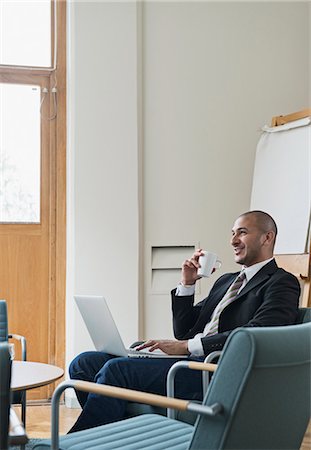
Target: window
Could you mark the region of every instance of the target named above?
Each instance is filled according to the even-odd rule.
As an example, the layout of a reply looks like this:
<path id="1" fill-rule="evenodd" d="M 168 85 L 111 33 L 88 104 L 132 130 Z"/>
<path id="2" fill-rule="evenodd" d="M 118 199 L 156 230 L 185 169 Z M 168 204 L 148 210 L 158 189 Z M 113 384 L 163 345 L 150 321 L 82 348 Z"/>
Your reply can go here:
<path id="1" fill-rule="evenodd" d="M 56 68 L 52 66 L 52 55 L 56 55 L 52 43 L 52 37 L 57 35 L 56 28 L 53 24 L 56 13 L 55 8 L 58 4 L 50 0 L 0 0 L 0 223 L 40 223 L 42 219 L 41 215 L 42 203 L 42 151 L 45 146 L 45 155 L 51 143 L 51 123 L 56 117 L 56 85 L 57 73 Z M 54 112 L 49 110 L 50 100 L 50 93 L 53 97 Z"/>
<path id="2" fill-rule="evenodd" d="M 50 0 L 0 0 L 0 65 L 39 67 L 51 67 L 51 59 L 52 51 L 51 40 L 52 32 L 51 28 L 52 18 L 52 6 Z"/>
<path id="3" fill-rule="evenodd" d="M 1 107 L 0 114 L 0 222 L 40 222 L 40 86 L 2 83 L 0 87 L 0 103 Z"/>

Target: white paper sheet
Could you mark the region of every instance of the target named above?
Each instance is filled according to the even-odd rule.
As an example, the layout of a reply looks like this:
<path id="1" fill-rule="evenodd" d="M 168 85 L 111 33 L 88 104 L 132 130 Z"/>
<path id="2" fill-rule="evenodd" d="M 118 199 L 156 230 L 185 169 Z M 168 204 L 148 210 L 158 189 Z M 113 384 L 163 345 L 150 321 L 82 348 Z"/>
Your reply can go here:
<path id="1" fill-rule="evenodd" d="M 290 123 L 292 126 L 285 126 L 274 128 L 265 127 L 257 147 L 251 199 L 251 210 L 257 209 L 265 211 L 272 215 L 278 226 L 279 232 L 275 250 L 275 254 L 299 254 L 307 251 L 307 245 L 310 229 L 311 177 L 311 130 L 310 119 L 309 118 Z"/>

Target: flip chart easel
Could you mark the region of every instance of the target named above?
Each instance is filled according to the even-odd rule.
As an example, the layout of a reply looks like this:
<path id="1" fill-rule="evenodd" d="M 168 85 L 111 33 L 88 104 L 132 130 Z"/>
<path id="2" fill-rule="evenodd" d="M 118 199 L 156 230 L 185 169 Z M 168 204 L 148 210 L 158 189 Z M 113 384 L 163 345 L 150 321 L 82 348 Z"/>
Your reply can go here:
<path id="1" fill-rule="evenodd" d="M 310 239 L 310 191 L 307 195 L 303 195 L 304 199 L 303 207 L 299 210 L 304 211 L 306 215 L 304 222 L 304 234 L 307 230 L 307 236 L 303 236 L 303 232 L 298 235 L 308 242 L 304 248 L 299 248 L 299 254 L 289 250 L 287 255 L 286 249 L 279 252 L 276 250 L 275 258 L 279 266 L 292 273 L 298 278 L 302 288 L 302 292 L 300 302 L 300 306 L 305 307 L 311 307 L 311 241 L 307 241 L 308 235 Z M 270 196 L 277 198 L 277 190 L 281 186 L 285 193 L 288 188 L 288 198 L 291 192 L 291 186 L 287 186 L 286 172 L 283 174 L 284 178 L 280 180 L 277 170 L 281 167 L 284 168 L 284 160 L 277 160 L 281 162 L 271 169 L 269 162 L 265 165 L 270 176 L 265 178 L 264 162 L 256 158 L 255 169 L 254 173 L 251 209 L 260 209 L 265 210 L 277 219 L 277 214 L 274 216 L 273 204 L 269 199 L 265 200 L 265 195 L 269 197 L 265 191 L 265 183 L 271 182 L 271 174 L 275 171 L 275 184 L 275 189 L 269 191 Z M 277 116 L 272 118 L 271 126 L 275 130 L 268 130 L 273 133 L 283 129 L 291 122 L 311 117 L 311 109 L 305 109 L 301 111 L 286 115 Z M 304 152 L 303 175 L 308 178 L 302 186 L 310 190 L 310 169 L 311 157 L 310 149 L 311 143 L 308 137 L 303 143 Z M 290 143 L 287 147 L 289 152 L 287 157 L 293 161 L 299 157 L 299 153 L 294 155 L 289 151 L 296 146 L 293 143 L 293 135 L 296 139 L 296 130 L 291 132 L 291 139 Z M 287 231 L 291 231 L 292 220 L 296 217 L 294 213 L 291 214 L 286 212 L 289 219 L 282 222 L 282 228 L 287 227 Z M 298 196 L 292 204 L 292 210 L 297 206 L 296 202 L 302 201 Z M 285 243 L 291 243 L 291 233 L 285 238 Z M 288 174 L 291 168 L 289 167 L 287 173 Z M 268 209 L 265 207 L 267 202 Z M 276 211 L 279 208 L 275 207 Z M 266 130 L 270 128 L 265 127 Z"/>

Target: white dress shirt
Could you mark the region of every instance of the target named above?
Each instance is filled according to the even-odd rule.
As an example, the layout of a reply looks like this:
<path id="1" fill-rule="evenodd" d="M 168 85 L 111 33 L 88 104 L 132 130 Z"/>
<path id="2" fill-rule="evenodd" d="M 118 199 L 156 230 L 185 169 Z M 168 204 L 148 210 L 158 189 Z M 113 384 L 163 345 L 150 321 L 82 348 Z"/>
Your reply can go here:
<path id="1" fill-rule="evenodd" d="M 188 349 L 192 356 L 204 356 L 203 346 L 201 340 L 206 334 L 209 328 L 209 321 L 205 327 L 202 333 L 199 333 L 194 336 L 194 338 L 188 340 Z M 270 259 L 257 263 L 249 267 L 242 267 L 246 277 L 239 291 L 240 292 L 244 287 L 257 272 L 268 263 L 274 259 L 270 257 Z M 180 297 L 194 295 L 195 291 L 195 284 L 188 287 L 184 286 L 180 283 L 177 287 L 175 296 Z"/>

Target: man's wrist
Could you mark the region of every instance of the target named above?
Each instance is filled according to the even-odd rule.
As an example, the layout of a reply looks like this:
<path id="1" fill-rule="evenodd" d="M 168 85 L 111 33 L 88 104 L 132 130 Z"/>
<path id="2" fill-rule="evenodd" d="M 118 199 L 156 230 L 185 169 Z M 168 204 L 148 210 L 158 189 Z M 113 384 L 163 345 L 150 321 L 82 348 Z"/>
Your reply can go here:
<path id="1" fill-rule="evenodd" d="M 185 283 L 182 281 L 180 281 L 180 283 L 183 287 L 188 288 L 189 288 L 195 285 L 195 282 L 191 283 L 193 284 L 189 283 Z"/>
<path id="2" fill-rule="evenodd" d="M 179 297 L 190 296 L 194 295 L 195 291 L 195 284 L 189 285 L 183 285 L 182 282 L 179 282 L 177 286 L 176 292 L 176 296 Z"/>

